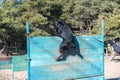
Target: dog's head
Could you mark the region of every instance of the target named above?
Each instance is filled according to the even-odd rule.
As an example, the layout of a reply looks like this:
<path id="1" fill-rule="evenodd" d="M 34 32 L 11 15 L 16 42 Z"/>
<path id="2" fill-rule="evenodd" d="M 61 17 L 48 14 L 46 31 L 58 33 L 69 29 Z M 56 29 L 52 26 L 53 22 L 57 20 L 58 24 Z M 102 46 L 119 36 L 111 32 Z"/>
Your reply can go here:
<path id="1" fill-rule="evenodd" d="M 66 24 L 62 21 L 60 20 L 56 22 L 54 26 L 56 28 L 63 28 L 65 25 Z"/>

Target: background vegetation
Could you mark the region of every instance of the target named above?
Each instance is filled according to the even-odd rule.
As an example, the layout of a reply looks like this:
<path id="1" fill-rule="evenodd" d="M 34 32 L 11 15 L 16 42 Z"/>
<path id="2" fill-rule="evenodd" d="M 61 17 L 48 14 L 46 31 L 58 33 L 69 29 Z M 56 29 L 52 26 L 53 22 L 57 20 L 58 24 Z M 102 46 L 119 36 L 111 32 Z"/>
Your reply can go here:
<path id="1" fill-rule="evenodd" d="M 76 33 L 80 35 L 89 34 L 101 34 L 101 21 L 102 17 L 105 17 L 106 26 L 105 27 L 105 40 L 110 39 L 120 38 L 120 0 L 0 0 L 0 42 L 6 44 L 10 47 L 16 47 L 20 49 L 25 49 L 26 45 L 26 37 L 24 36 L 26 32 L 25 31 L 25 24 L 27 20 L 30 23 L 31 33 L 30 35 L 33 36 L 40 36 L 38 35 L 45 36 L 49 36 L 54 35 L 54 26 L 53 28 L 54 23 L 58 20 L 63 20 L 70 25 L 71 28 L 75 28 L 79 30 L 79 31 Z M 88 29 L 89 25 L 92 28 Z M 89 23 L 89 24 L 87 23 L 88 21 Z"/>

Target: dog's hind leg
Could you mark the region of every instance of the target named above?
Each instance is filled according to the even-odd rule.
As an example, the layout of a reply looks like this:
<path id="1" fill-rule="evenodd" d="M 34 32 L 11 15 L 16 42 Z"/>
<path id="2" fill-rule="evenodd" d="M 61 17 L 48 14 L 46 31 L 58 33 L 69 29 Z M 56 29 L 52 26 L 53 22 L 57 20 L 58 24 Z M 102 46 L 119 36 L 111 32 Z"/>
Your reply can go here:
<path id="1" fill-rule="evenodd" d="M 61 52 L 58 57 L 57 56 L 56 61 L 59 61 L 62 56 L 63 58 L 63 54 Z"/>

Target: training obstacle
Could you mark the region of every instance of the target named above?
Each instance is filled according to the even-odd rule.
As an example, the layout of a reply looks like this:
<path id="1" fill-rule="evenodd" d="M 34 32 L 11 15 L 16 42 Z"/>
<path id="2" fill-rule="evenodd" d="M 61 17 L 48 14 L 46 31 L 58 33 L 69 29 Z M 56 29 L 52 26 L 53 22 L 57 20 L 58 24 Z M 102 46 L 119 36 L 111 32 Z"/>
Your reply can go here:
<path id="1" fill-rule="evenodd" d="M 57 56 L 59 52 L 59 46 L 62 40 L 58 37 L 34 37 L 30 38 L 30 59 L 31 57 L 30 64 L 30 80 L 58 80 L 73 79 L 84 78 L 88 80 L 91 80 L 88 78 L 96 77 L 95 80 L 103 80 L 104 70 L 104 55 L 103 57 L 104 51 L 103 52 L 104 47 L 104 43 L 99 40 L 101 40 L 101 36 L 76 36 L 77 42 L 79 45 L 79 52 L 78 49 L 71 49 L 67 51 L 66 50 L 66 54 L 68 53 L 72 55 L 68 55 L 66 60 L 58 61 L 60 62 L 55 61 L 55 59 Z M 81 56 L 77 55 L 80 54 Z"/>
<path id="2" fill-rule="evenodd" d="M 55 61 L 55 59 L 57 56 L 59 52 L 59 46 L 62 41 L 62 39 L 58 37 L 53 36 L 51 37 L 30 37 L 29 34 L 29 27 L 28 22 L 26 27 L 27 29 L 26 31 L 28 35 L 27 38 L 27 43 L 28 61 L 28 80 L 65 80 L 69 79 L 84 80 L 104 80 L 104 33 L 104 22 L 102 19 L 102 35 L 86 36 L 74 36 L 77 47 L 76 49 L 71 49 L 65 52 L 66 55 L 65 56 L 66 58 L 60 61 Z"/>
<path id="3" fill-rule="evenodd" d="M 17 73 L 15 72 L 26 71 L 27 71 L 27 67 L 28 65 L 27 64 L 28 60 L 27 59 L 27 55 L 21 55 L 17 56 L 13 56 L 12 59 L 12 80 L 16 80 L 14 78 L 15 76 L 13 75 Z"/>
<path id="4" fill-rule="evenodd" d="M 58 49 L 60 44 L 62 41 L 62 39 L 58 37 L 33 37 L 27 36 L 27 48 L 28 56 L 14 56 L 12 60 L 13 66 L 12 64 L 13 72 L 13 80 L 14 78 L 14 72 L 22 71 L 24 70 L 28 70 L 28 80 L 65 80 L 69 79 L 82 80 L 104 80 L 104 35 L 103 37 L 104 29 L 104 24 L 102 24 L 102 35 L 86 36 L 76 36 L 74 37 L 76 42 L 77 48 L 75 49 L 71 49 L 65 52 L 65 54 L 69 53 L 68 57 L 67 55 L 65 60 L 58 61 L 60 62 L 55 61 L 56 56 L 58 55 L 59 51 Z M 27 32 L 29 35 L 29 27 L 28 22 L 26 26 L 27 28 Z M 104 21 L 101 22 L 104 23 Z M 26 64 L 27 62 L 28 64 L 28 65 Z"/>

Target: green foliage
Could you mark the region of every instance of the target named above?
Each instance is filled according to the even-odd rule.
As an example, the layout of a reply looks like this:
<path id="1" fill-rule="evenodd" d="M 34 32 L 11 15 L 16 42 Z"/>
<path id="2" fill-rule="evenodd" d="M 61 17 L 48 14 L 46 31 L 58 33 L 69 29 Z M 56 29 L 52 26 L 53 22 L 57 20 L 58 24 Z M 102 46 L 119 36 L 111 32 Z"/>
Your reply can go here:
<path id="1" fill-rule="evenodd" d="M 26 37 L 24 36 L 25 34 L 25 24 L 27 20 L 30 24 L 31 34 L 29 35 L 34 36 L 39 36 L 39 35 L 43 36 L 47 36 L 54 35 L 54 29 L 53 25 L 55 22 L 56 21 L 60 19 L 63 20 L 68 23 L 71 27 L 78 28 L 83 29 L 81 28 L 86 28 L 88 25 L 85 24 L 85 21 L 90 21 L 90 22 L 93 27 L 93 28 L 90 34 L 101 34 L 101 18 L 104 17 L 105 17 L 106 26 L 105 27 L 105 37 L 106 39 L 111 38 L 115 38 L 119 37 L 120 33 L 119 27 L 120 25 L 120 14 L 119 16 L 120 10 L 120 0 L 24 0 L 24 1 L 20 3 L 16 2 L 16 0 L 3 0 L 3 2 L 0 8 L 0 40 L 5 41 L 6 43 L 10 42 L 8 43 L 14 44 L 15 42 L 20 43 L 24 43 L 25 45 L 25 41 Z"/>
<path id="2" fill-rule="evenodd" d="M 116 15 L 114 15 L 109 18 L 106 18 L 106 22 L 105 33 L 106 39 L 110 39 L 109 38 L 111 39 L 120 38 L 120 14 Z"/>

